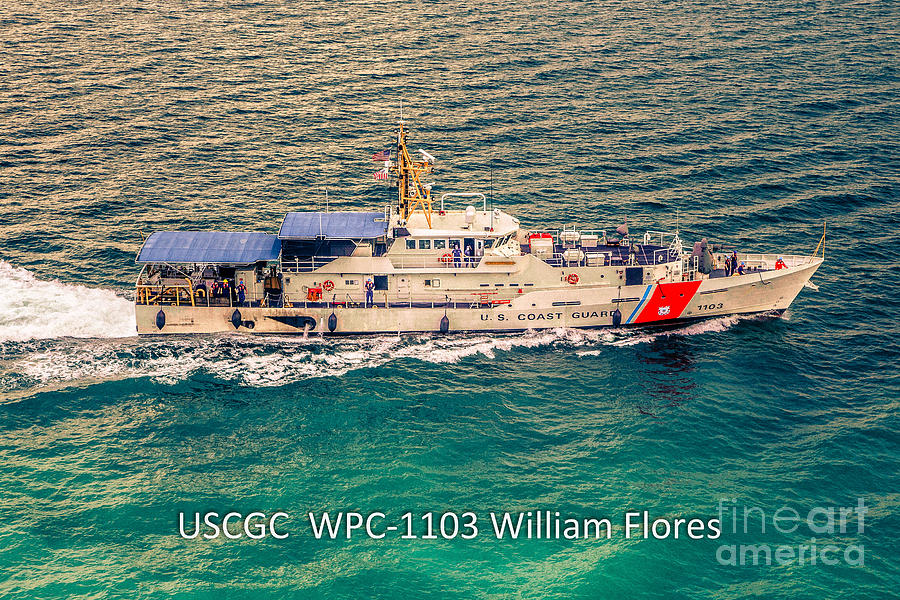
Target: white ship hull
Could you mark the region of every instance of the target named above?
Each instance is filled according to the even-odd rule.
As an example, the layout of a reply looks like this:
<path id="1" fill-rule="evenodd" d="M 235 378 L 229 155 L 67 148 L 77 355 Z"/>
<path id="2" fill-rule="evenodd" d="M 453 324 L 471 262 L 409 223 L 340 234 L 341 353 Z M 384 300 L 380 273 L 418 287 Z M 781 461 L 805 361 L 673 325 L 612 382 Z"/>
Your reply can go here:
<path id="1" fill-rule="evenodd" d="M 296 303 L 288 307 L 208 306 L 136 304 L 137 329 L 139 334 L 196 334 L 234 332 L 247 334 L 330 335 L 441 332 L 441 320 L 447 316 L 447 332 L 520 331 L 553 327 L 596 328 L 616 326 L 615 311 L 620 311 L 620 326 L 634 327 L 662 325 L 717 316 L 785 311 L 823 262 L 823 258 L 811 257 L 787 269 L 759 271 L 737 276 L 625 286 L 581 285 L 523 293 L 500 305 L 479 305 L 443 304 L 403 306 L 393 299 L 388 308 L 335 305 L 328 303 Z"/>

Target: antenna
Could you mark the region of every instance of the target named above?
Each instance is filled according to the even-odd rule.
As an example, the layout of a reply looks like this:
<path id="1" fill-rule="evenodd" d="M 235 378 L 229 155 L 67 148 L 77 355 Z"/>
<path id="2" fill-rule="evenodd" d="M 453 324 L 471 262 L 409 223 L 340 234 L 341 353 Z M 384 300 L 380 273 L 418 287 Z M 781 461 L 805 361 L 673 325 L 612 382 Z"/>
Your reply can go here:
<path id="1" fill-rule="evenodd" d="M 400 102 L 400 118 L 401 124 L 403 121 L 403 102 L 401 97 Z"/>
<path id="2" fill-rule="evenodd" d="M 491 221 L 491 231 L 493 231 L 494 224 L 493 199 L 493 174 L 492 159 L 490 165 L 490 199 Z"/>
<path id="3" fill-rule="evenodd" d="M 326 213 L 329 212 L 329 208 L 328 191 L 326 186 L 325 191 L 325 195 Z"/>

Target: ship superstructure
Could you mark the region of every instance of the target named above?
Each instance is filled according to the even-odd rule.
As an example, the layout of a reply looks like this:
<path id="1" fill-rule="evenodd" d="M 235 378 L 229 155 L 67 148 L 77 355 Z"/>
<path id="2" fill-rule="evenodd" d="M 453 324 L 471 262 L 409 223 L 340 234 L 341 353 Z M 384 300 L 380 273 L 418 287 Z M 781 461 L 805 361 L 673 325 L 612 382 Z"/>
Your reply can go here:
<path id="1" fill-rule="evenodd" d="M 677 232 L 650 231 L 632 237 L 626 224 L 613 231 L 567 227 L 560 230 L 525 231 L 514 216 L 490 206 L 483 193 L 446 193 L 434 198 L 430 176 L 435 160 L 427 151 L 409 152 L 405 127 L 399 124 L 394 148 L 383 155 L 385 165 L 375 177 L 391 179 L 397 190 L 397 203 L 375 212 L 290 212 L 284 217 L 277 235 L 263 232 L 157 231 L 145 240 L 136 260 L 142 267 L 137 281 L 136 316 L 139 334 L 238 332 L 296 334 L 346 334 L 522 330 L 546 327 L 594 327 L 654 325 L 729 314 L 785 311 L 824 260 L 824 235 L 812 255 L 746 254 L 701 240 L 685 249 Z"/>

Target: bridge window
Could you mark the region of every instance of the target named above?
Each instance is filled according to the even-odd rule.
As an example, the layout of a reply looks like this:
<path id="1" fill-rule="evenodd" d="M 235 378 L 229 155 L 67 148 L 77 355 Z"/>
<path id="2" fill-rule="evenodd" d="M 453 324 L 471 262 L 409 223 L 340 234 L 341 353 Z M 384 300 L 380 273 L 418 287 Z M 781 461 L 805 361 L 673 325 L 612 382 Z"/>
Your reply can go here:
<path id="1" fill-rule="evenodd" d="M 406 249 L 410 250 L 414 250 L 416 247 L 416 241 L 412 239 L 407 239 L 406 242 Z"/>
<path id="2" fill-rule="evenodd" d="M 435 240 L 434 241 L 434 249 L 445 249 L 447 245 L 447 241 L 443 239 L 437 239 Z"/>
<path id="3" fill-rule="evenodd" d="M 418 241 L 418 247 L 420 250 L 425 249 L 431 249 L 431 240 L 429 239 L 423 239 Z"/>

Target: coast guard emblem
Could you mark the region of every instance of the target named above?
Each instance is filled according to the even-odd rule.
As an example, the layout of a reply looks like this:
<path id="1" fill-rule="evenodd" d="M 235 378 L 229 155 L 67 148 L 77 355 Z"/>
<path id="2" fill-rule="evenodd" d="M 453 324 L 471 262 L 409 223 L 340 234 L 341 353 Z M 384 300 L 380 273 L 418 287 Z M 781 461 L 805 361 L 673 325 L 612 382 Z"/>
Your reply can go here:
<path id="1" fill-rule="evenodd" d="M 670 312 L 670 306 L 661 306 L 663 307 L 659 307 L 658 311 L 657 311 L 659 316 L 665 316 L 669 314 Z"/>

